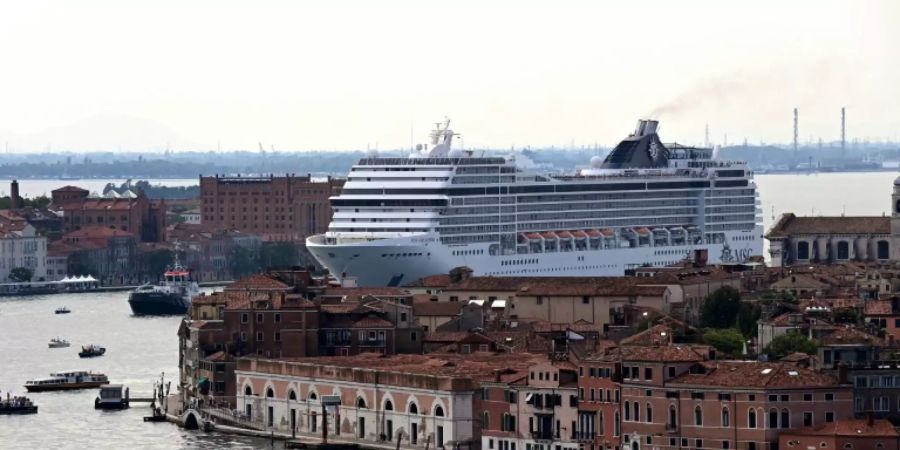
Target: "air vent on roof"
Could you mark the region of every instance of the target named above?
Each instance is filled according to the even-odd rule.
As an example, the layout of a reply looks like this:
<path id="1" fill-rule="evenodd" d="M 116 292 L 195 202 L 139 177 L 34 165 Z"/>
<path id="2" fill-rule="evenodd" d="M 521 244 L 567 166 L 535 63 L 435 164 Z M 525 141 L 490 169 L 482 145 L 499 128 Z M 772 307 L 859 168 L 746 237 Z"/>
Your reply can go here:
<path id="1" fill-rule="evenodd" d="M 771 368 L 766 368 L 761 371 L 761 373 L 765 375 L 769 374 L 773 371 L 772 370 Z"/>
<path id="2" fill-rule="evenodd" d="M 791 376 L 798 376 L 800 372 L 792 370 L 787 373 Z"/>

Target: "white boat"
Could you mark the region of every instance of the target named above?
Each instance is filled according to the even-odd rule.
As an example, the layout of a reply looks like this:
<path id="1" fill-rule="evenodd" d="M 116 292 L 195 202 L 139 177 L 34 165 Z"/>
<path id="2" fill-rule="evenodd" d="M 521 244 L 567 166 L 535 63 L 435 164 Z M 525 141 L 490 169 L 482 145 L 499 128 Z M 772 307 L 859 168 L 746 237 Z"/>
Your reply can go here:
<path id="1" fill-rule="evenodd" d="M 48 343 L 49 348 L 63 348 L 68 347 L 70 346 L 70 342 L 64 339 L 56 338 L 50 340 L 49 345 Z"/>
<path id="2" fill-rule="evenodd" d="M 25 385 L 26 390 L 30 392 L 52 391 L 59 390 L 70 390 L 90 388 L 95 388 L 109 383 L 107 376 L 103 374 L 86 371 L 70 371 L 66 372 L 51 373 L 49 377 L 35 379 L 27 381 Z"/>
<path id="3" fill-rule="evenodd" d="M 489 157 L 451 147 L 455 134 L 446 122 L 437 124 L 429 144 L 419 147 L 406 158 L 380 158 L 374 151 L 353 166 L 341 193 L 330 199 L 334 216 L 326 233 L 307 238 L 307 248 L 338 280 L 354 279 L 359 286 L 402 285 L 428 275 L 448 273 L 454 267 L 467 266 L 478 276 L 620 276 L 641 266 L 664 266 L 690 259 L 713 263 L 740 263 L 763 254 L 762 213 L 752 172 L 745 162 L 719 160 L 712 149 L 662 143 L 657 133 L 658 121 L 640 120 L 635 132 L 619 143 L 606 158 L 593 157 L 588 167 L 571 174 L 543 173 L 517 165 L 515 155 Z"/>

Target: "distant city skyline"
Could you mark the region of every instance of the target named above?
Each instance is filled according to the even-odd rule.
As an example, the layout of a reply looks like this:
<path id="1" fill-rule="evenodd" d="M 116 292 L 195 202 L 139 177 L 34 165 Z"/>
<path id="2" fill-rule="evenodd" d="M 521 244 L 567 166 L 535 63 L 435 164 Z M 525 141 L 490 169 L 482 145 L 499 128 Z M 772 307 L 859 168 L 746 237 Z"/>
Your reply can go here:
<path id="1" fill-rule="evenodd" d="M 90 0 L 74 3 L 44 0 L 0 4 L 0 57 L 7 69 L 0 72 L 0 149 L 16 152 L 71 151 L 257 150 L 260 143 L 268 150 L 395 149 L 424 141 L 433 123 L 449 115 L 465 147 L 487 148 L 615 145 L 641 117 L 660 118 L 662 139 L 702 144 L 707 123 L 712 143 L 770 142 L 784 144 L 792 141 L 792 109 L 799 108 L 800 142 L 840 140 L 840 107 L 847 107 L 847 141 L 897 139 L 900 122 L 900 61 L 892 56 L 900 53 L 900 4 L 889 1 L 765 1 L 738 4 L 712 1 L 572 2 L 301 2 L 273 1 L 253 3 L 203 1 L 130 3 Z"/>

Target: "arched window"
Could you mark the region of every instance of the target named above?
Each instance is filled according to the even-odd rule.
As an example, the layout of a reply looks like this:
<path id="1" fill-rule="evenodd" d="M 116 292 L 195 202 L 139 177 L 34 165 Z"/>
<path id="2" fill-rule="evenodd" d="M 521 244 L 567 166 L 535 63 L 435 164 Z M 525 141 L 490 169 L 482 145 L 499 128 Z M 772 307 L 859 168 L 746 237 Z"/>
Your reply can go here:
<path id="1" fill-rule="evenodd" d="M 271 398 L 275 397 L 274 396 L 274 391 L 270 386 L 266 391 L 266 397 Z"/>
<path id="2" fill-rule="evenodd" d="M 297 400 L 297 396 L 295 391 L 292 389 L 291 389 L 288 394 L 288 399 L 296 401 Z"/>
<path id="3" fill-rule="evenodd" d="M 748 411 L 748 428 L 754 429 L 757 428 L 757 419 L 756 410 L 752 408 L 751 407 Z"/>
<path id="4" fill-rule="evenodd" d="M 418 414 L 418 408 L 415 402 L 411 402 L 408 407 L 408 413 L 411 414 Z"/>
<path id="5" fill-rule="evenodd" d="M 615 438 L 619 436 L 621 431 L 621 425 L 620 416 L 618 412 L 615 412 L 614 417 L 614 428 L 613 430 Z"/>
<path id="6" fill-rule="evenodd" d="M 444 411 L 442 407 L 442 406 L 439 405 L 435 407 L 434 415 L 437 417 L 444 417 Z"/>
<path id="7" fill-rule="evenodd" d="M 670 405 L 669 412 L 668 423 L 668 427 L 671 429 L 675 429 L 677 426 L 677 414 L 675 405 Z"/>
<path id="8" fill-rule="evenodd" d="M 624 419 L 626 422 L 631 420 L 631 410 L 629 407 L 629 402 L 625 402 L 624 413 Z"/>
<path id="9" fill-rule="evenodd" d="M 489 419 L 489 415 L 487 411 L 483 411 L 482 413 L 481 420 L 481 425 L 482 429 L 489 429 L 490 425 Z"/>
<path id="10" fill-rule="evenodd" d="M 839 241 L 837 244 L 837 260 L 845 260 L 849 259 L 849 243 L 846 241 Z"/>
<path id="11" fill-rule="evenodd" d="M 802 260 L 806 260 L 810 259 L 810 252 L 809 243 L 806 241 L 799 241 L 797 244 L 797 259 Z"/>
<path id="12" fill-rule="evenodd" d="M 781 428 L 790 428 L 790 414 L 788 409 L 784 408 L 781 412 Z"/>
<path id="13" fill-rule="evenodd" d="M 768 428 L 770 429 L 774 429 L 778 428 L 778 411 L 776 408 L 772 408 L 769 412 L 768 417 Z"/>
<path id="14" fill-rule="evenodd" d="M 652 411 L 652 407 L 650 403 L 647 403 L 646 406 L 646 413 L 645 411 L 646 417 L 646 422 L 651 423 L 653 422 Z"/>
<path id="15" fill-rule="evenodd" d="M 317 395 L 315 392 L 311 392 L 308 397 L 309 402 L 310 401 L 314 401 L 317 400 Z"/>
<path id="16" fill-rule="evenodd" d="M 640 408 L 639 404 L 637 401 L 633 402 L 633 417 L 634 421 L 639 422 L 640 420 Z"/>
<path id="17" fill-rule="evenodd" d="M 393 411 L 393 405 L 391 401 L 392 400 L 386 400 L 385 403 L 384 410 L 389 411 Z"/>
<path id="18" fill-rule="evenodd" d="M 365 399 L 363 397 L 359 397 L 357 400 L 357 408 L 362 409 L 366 409 L 367 407 Z"/>
<path id="19" fill-rule="evenodd" d="M 729 427 L 730 425 L 730 413 L 727 407 L 722 408 L 721 417 L 721 421 L 722 427 Z"/>
<path id="20" fill-rule="evenodd" d="M 251 396 L 253 395 L 251 386 L 246 386 L 244 390 L 244 395 Z"/>
<path id="21" fill-rule="evenodd" d="M 885 260 L 890 258 L 889 244 L 888 241 L 882 240 L 877 242 L 877 258 L 880 259 Z"/>
<path id="22" fill-rule="evenodd" d="M 703 418 L 702 409 L 699 405 L 695 407 L 694 414 L 694 422 L 696 426 L 702 426 L 703 424 Z"/>

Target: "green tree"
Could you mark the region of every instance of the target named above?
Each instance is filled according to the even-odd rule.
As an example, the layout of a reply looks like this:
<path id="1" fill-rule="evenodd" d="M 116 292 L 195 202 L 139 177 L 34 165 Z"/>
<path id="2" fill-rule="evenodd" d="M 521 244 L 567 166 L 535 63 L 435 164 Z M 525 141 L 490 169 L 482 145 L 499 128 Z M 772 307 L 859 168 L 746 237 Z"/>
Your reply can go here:
<path id="1" fill-rule="evenodd" d="M 701 308 L 701 316 L 700 318 L 701 326 L 705 328 L 729 328 L 734 326 L 740 306 L 740 293 L 734 288 L 730 286 L 723 286 L 707 296 Z"/>
<path id="2" fill-rule="evenodd" d="M 278 243 L 269 243 L 262 246 L 260 250 L 260 262 L 264 268 L 269 268 L 282 269 L 289 268 L 298 264 L 298 250 L 295 244 L 288 242 L 280 242 Z"/>
<path id="3" fill-rule="evenodd" d="M 743 348 L 744 336 L 739 330 L 732 328 L 727 329 L 708 329 L 704 331 L 703 338 L 704 343 L 713 347 L 720 352 L 732 356 L 740 354 Z"/>
<path id="4" fill-rule="evenodd" d="M 171 266 L 174 263 L 175 257 L 173 250 L 163 249 L 157 249 L 149 252 L 145 254 L 145 267 L 148 274 L 154 277 L 158 277 L 165 272 L 167 268 Z"/>
<path id="5" fill-rule="evenodd" d="M 762 309 L 758 303 L 741 302 L 737 317 L 737 326 L 743 335 L 748 337 L 757 335 L 758 321 L 761 316 Z"/>
<path id="6" fill-rule="evenodd" d="M 231 251 L 228 259 L 229 269 L 233 278 L 241 278 L 257 272 L 260 270 L 257 254 L 249 249 L 241 246 L 235 246 Z"/>
<path id="7" fill-rule="evenodd" d="M 808 339 L 805 335 L 798 333 L 789 333 L 787 334 L 775 337 L 765 349 L 765 353 L 772 359 L 779 359 L 794 352 L 800 352 L 812 355 L 817 352 L 817 345 L 815 341 Z"/>
<path id="8" fill-rule="evenodd" d="M 8 276 L 11 281 L 16 282 L 27 282 L 31 281 L 34 272 L 30 269 L 25 267 L 16 267 L 11 269 Z"/>

